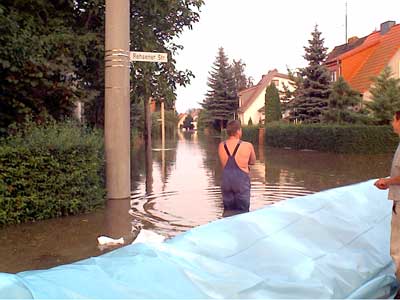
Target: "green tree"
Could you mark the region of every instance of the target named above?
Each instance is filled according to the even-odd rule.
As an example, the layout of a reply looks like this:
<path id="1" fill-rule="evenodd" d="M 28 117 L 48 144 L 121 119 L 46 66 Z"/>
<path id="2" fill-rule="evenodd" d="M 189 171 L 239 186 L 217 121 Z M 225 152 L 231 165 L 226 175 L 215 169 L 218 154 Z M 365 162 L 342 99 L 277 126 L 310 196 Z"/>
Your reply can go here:
<path id="1" fill-rule="evenodd" d="M 390 67 L 386 67 L 381 73 L 381 74 L 373 79 L 373 86 L 370 90 L 372 97 L 372 101 L 366 102 L 365 104 L 368 109 L 372 112 L 372 115 L 378 124 L 390 124 L 392 118 L 395 111 L 400 110 L 400 79 L 393 77 Z"/>
<path id="2" fill-rule="evenodd" d="M 131 116 L 139 113 L 143 113 L 143 108 L 139 108 L 151 97 L 158 102 L 164 100 L 166 110 L 173 109 L 176 98 L 176 88 L 179 86 L 184 86 L 190 83 L 190 79 L 194 77 L 193 73 L 189 70 L 178 70 L 176 67 L 176 61 L 174 57 L 184 46 L 177 44 L 177 37 L 187 28 L 192 29 L 193 24 L 199 21 L 200 16 L 199 11 L 204 2 L 203 0 L 180 0 L 174 1 L 160 0 L 136 1 L 130 0 L 131 51 L 163 52 L 168 54 L 168 63 L 160 63 L 133 62 L 131 74 Z M 104 104 L 104 97 L 100 97 L 93 106 L 89 113 L 97 116 L 91 119 L 97 120 L 102 123 L 103 110 Z M 143 118 L 142 116 L 133 118 L 133 127 L 141 127 L 140 123 Z"/>
<path id="3" fill-rule="evenodd" d="M 265 123 L 273 122 L 274 121 L 278 121 L 282 119 L 281 106 L 279 94 L 279 92 L 275 85 L 276 84 L 271 83 L 266 89 L 265 96 Z"/>
<path id="4" fill-rule="evenodd" d="M 47 1 L 40 0 L 18 1 L 4 0 L 0 5 L 0 95 L 0 128 L 4 128 L 14 121 L 23 121 L 29 113 L 36 120 L 48 115 L 58 119 L 71 115 L 78 100 L 85 102 L 85 116 L 90 123 L 102 125 L 104 116 L 104 21 L 105 7 L 104 0 L 73 1 L 69 0 Z M 133 113 L 143 111 L 137 106 L 152 95 L 156 100 L 165 99 L 166 109 L 173 108 L 176 95 L 176 86 L 188 84 L 193 74 L 187 70 L 177 70 L 174 56 L 183 47 L 175 42 L 177 37 L 187 28 L 191 29 L 193 24 L 199 20 L 199 12 L 204 0 L 179 0 L 175 1 L 159 0 L 137 1 L 130 0 L 131 50 L 164 52 L 168 53 L 168 63 L 134 63 L 132 67 L 131 94 Z"/>
<path id="5" fill-rule="evenodd" d="M 300 85 L 292 102 L 293 108 L 291 112 L 292 118 L 293 118 L 306 123 L 315 123 L 321 121 L 321 115 L 328 105 L 328 99 L 330 91 L 330 77 L 326 68 L 323 64 L 327 55 L 326 53 L 327 49 L 324 45 L 324 40 L 321 36 L 321 33 L 316 25 L 313 32 L 311 33 L 312 39 L 308 41 L 310 46 L 304 47 L 305 51 L 305 55 L 303 56 L 308 62 L 308 66 L 299 70 L 299 76 L 302 78 L 299 81 Z"/>
<path id="6" fill-rule="evenodd" d="M 356 106 L 361 104 L 362 99 L 360 94 L 356 91 L 351 88 L 341 75 L 337 81 L 333 83 L 331 93 L 328 99 L 328 108 L 323 114 L 323 120 L 327 122 L 339 123 L 355 123 L 357 119 L 357 113 L 353 110 Z"/>
<path id="7" fill-rule="evenodd" d="M 4 133 L 6 127 L 13 122 L 23 122 L 28 114 L 35 120 L 43 120 L 49 116 L 55 119 L 61 119 L 72 115 L 77 101 L 88 101 L 94 98 L 96 93 L 82 76 L 83 70 L 87 69 L 93 56 L 89 54 L 92 50 L 92 45 L 97 43 L 97 35 L 83 29 L 88 16 L 81 2 L 69 1 L 42 1 L 38 0 L 24 1 L 18 1 L 4 0 L 0 5 L 0 67 L 0 130 Z"/>
<path id="8" fill-rule="evenodd" d="M 228 62 L 228 58 L 225 54 L 222 47 L 218 50 L 218 55 L 212 67 L 207 85 L 208 85 L 210 89 L 206 94 L 206 98 L 202 104 L 201 102 L 202 107 L 207 111 L 210 119 L 208 120 L 215 126 L 213 127 L 221 129 L 224 127 L 227 120 L 234 118 L 238 107 L 238 100 L 235 83 L 232 70 Z"/>
<path id="9" fill-rule="evenodd" d="M 250 77 L 247 77 L 247 81 L 246 85 L 247 83 L 247 88 L 254 86 L 254 80 L 252 76 L 248 76 Z"/>
<path id="10" fill-rule="evenodd" d="M 192 130 L 194 127 L 193 123 L 192 125 L 193 119 L 193 118 L 190 113 L 185 117 L 185 118 L 183 122 L 183 128 L 187 130 Z"/>
<path id="11" fill-rule="evenodd" d="M 293 116 L 295 114 L 291 111 L 295 110 L 295 103 L 293 100 L 297 98 L 299 94 L 300 89 L 299 88 L 302 84 L 303 78 L 299 75 L 299 71 L 293 71 L 288 68 L 287 69 L 288 75 L 290 80 L 287 85 L 284 83 L 282 84 L 283 88 L 283 92 L 281 98 L 281 108 L 285 113 L 288 112 L 291 117 L 291 121 L 295 121 Z"/>
<path id="12" fill-rule="evenodd" d="M 235 87 L 235 89 L 237 97 L 236 102 L 237 100 L 237 107 L 235 113 L 235 117 L 237 117 L 237 109 L 239 106 L 239 92 L 248 88 L 252 86 L 253 84 L 252 78 L 245 75 L 245 67 L 246 65 L 240 58 L 237 62 L 235 59 L 231 65 L 231 70 L 233 75 Z"/>
<path id="13" fill-rule="evenodd" d="M 238 93 L 243 90 L 249 87 L 250 82 L 248 78 L 246 77 L 245 72 L 245 68 L 246 64 L 240 59 L 238 61 L 234 60 L 231 66 L 235 83 L 236 88 L 236 92 Z"/>
<path id="14" fill-rule="evenodd" d="M 165 110 L 164 113 L 164 117 L 165 133 L 167 138 L 173 138 L 176 132 L 178 120 L 178 116 L 175 110 Z M 157 138 L 161 137 L 162 132 L 161 131 L 162 127 L 160 126 L 162 125 L 160 121 L 161 119 L 161 113 L 162 112 L 158 111 L 153 113 L 151 117 L 152 119 L 152 137 Z"/>
<path id="15" fill-rule="evenodd" d="M 202 131 L 209 127 L 210 127 L 210 118 L 207 111 L 204 109 L 200 109 L 198 116 L 197 123 L 197 127 L 198 131 Z"/>

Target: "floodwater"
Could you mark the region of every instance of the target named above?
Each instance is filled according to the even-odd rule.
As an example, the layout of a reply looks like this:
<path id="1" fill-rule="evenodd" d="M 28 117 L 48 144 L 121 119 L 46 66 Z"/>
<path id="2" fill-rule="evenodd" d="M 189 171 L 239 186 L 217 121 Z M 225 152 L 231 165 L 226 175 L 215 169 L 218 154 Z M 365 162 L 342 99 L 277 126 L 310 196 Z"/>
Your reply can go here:
<path id="1" fill-rule="evenodd" d="M 47 268 L 102 254 L 113 249 L 100 249 L 97 244 L 97 236 L 106 235 L 116 238 L 124 237 L 126 244 L 133 241 L 140 227 L 154 231 L 167 237 L 172 237 L 191 228 L 223 217 L 224 214 L 219 186 L 221 169 L 217 156 L 218 137 L 200 137 L 195 133 L 178 133 L 177 139 L 167 141 L 164 149 L 157 140 L 150 151 L 145 151 L 142 146 L 132 152 L 132 191 L 130 199 L 109 201 L 105 208 L 89 214 L 17 225 L 0 228 L 0 272 L 17 272 L 26 270 Z M 305 195 L 330 188 L 341 186 L 387 175 L 390 166 L 392 154 L 370 155 L 350 155 L 281 149 L 264 148 L 255 145 L 257 161 L 251 170 L 251 210 L 255 210 L 289 198 Z"/>

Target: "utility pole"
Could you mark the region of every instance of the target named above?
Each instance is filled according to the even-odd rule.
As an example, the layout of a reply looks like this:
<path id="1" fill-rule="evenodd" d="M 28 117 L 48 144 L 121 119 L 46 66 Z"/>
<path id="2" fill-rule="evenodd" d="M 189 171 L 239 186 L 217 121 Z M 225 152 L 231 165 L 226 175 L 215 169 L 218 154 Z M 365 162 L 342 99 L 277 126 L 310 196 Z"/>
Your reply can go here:
<path id="1" fill-rule="evenodd" d="M 162 149 L 165 149 L 165 114 L 164 105 L 164 101 L 162 98 L 161 103 L 161 113 L 160 111 L 161 117 L 161 129 L 162 145 Z"/>
<path id="2" fill-rule="evenodd" d="M 164 99 L 161 99 L 161 112 L 160 110 L 161 118 L 161 156 L 162 160 L 161 171 L 163 186 L 163 191 L 165 187 L 166 172 L 165 163 L 165 150 L 166 152 L 165 145 L 165 116 L 164 103 Z"/>
<path id="3" fill-rule="evenodd" d="M 109 200 L 114 199 L 125 199 L 130 197 L 130 94 L 130 55 L 129 51 L 130 35 L 130 15 L 129 0 L 106 0 L 105 3 L 105 147 L 106 169 L 106 179 L 107 197 Z"/>
<path id="4" fill-rule="evenodd" d="M 346 45 L 348 42 L 348 38 L 347 33 L 348 29 L 347 18 L 347 2 L 346 0 L 345 7 L 345 41 Z"/>
<path id="5" fill-rule="evenodd" d="M 152 170 L 152 138 L 151 133 L 152 121 L 150 105 L 152 101 L 151 97 L 144 99 L 144 125 L 145 137 L 144 135 L 145 143 L 145 161 L 146 183 L 146 193 L 150 195 L 153 191 L 152 187 L 153 183 Z"/>
<path id="6" fill-rule="evenodd" d="M 144 100 L 144 111 L 145 125 L 144 123 L 145 131 L 145 157 L 146 179 L 146 193 L 148 194 L 152 193 L 152 186 L 153 182 L 152 173 L 152 149 L 151 134 L 152 120 L 151 115 L 150 104 L 152 100 L 151 96 L 148 98 L 146 97 Z M 167 53 L 144 52 L 132 51 L 130 53 L 130 61 L 155 62 L 168 62 Z M 147 94 L 151 95 L 151 92 Z"/>
<path id="7" fill-rule="evenodd" d="M 153 98 L 151 97 L 147 98 L 147 96 L 144 100 L 144 137 L 146 146 L 149 146 L 150 150 L 151 149 L 152 141 L 152 136 L 151 132 L 152 128 L 152 120 L 151 103 L 153 102 Z"/>

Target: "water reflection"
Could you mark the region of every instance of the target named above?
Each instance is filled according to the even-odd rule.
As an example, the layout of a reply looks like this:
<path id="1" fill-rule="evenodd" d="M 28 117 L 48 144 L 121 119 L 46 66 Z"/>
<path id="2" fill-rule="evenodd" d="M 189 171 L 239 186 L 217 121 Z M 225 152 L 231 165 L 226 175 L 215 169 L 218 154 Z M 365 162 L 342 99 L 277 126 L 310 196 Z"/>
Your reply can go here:
<path id="1" fill-rule="evenodd" d="M 134 237 L 133 234 L 136 230 L 136 225 L 132 219 L 131 215 L 129 214 L 131 207 L 131 198 L 125 199 L 118 199 L 108 200 L 106 206 L 105 211 L 105 218 L 104 231 L 103 235 L 111 237 L 123 237 L 127 243 L 131 243 Z"/>
<path id="2" fill-rule="evenodd" d="M 308 190 L 318 191 L 333 187 L 345 185 L 362 181 L 373 178 L 386 176 L 390 166 L 392 154 L 370 155 L 358 155 L 340 154 L 324 153 L 312 151 L 298 151 L 287 149 L 281 149 L 267 148 L 265 154 L 267 161 L 267 173 L 268 182 L 276 184 L 287 185 L 292 184 L 299 185 Z"/>
<path id="3" fill-rule="evenodd" d="M 220 188 L 221 167 L 217 155 L 219 137 L 203 137 L 191 132 L 180 132 L 175 139 L 166 140 L 165 145 L 153 140 L 153 147 L 146 150 L 145 145 L 134 149 L 132 156 L 132 193 L 130 199 L 109 201 L 104 209 L 91 214 L 6 227 L 0 230 L 0 272 L 16 272 L 29 269 L 45 268 L 74 261 L 103 253 L 97 246 L 96 238 L 101 235 L 106 235 L 116 238 L 122 237 L 130 243 L 136 235 L 138 225 L 170 237 L 196 226 L 230 215 L 236 212 L 224 212 Z M 391 154 L 379 155 L 343 155 L 282 149 L 265 149 L 256 145 L 257 162 L 251 169 L 251 211 L 288 198 L 304 195 L 329 188 L 357 182 L 386 175 L 390 166 Z"/>
<path id="4" fill-rule="evenodd" d="M 153 168 L 152 149 L 151 144 L 149 145 L 146 141 L 145 144 L 145 165 L 146 185 L 146 189 L 145 187 L 146 194 L 151 194 L 153 190 Z"/>

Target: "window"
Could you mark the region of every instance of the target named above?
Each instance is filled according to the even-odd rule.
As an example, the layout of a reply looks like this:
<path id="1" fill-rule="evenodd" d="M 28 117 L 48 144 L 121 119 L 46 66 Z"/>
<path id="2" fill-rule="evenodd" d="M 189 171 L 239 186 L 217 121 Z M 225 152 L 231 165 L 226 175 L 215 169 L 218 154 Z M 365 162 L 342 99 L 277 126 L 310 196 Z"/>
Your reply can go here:
<path id="1" fill-rule="evenodd" d="M 337 80 L 337 75 L 336 71 L 332 71 L 331 74 L 331 81 L 334 82 Z"/>

